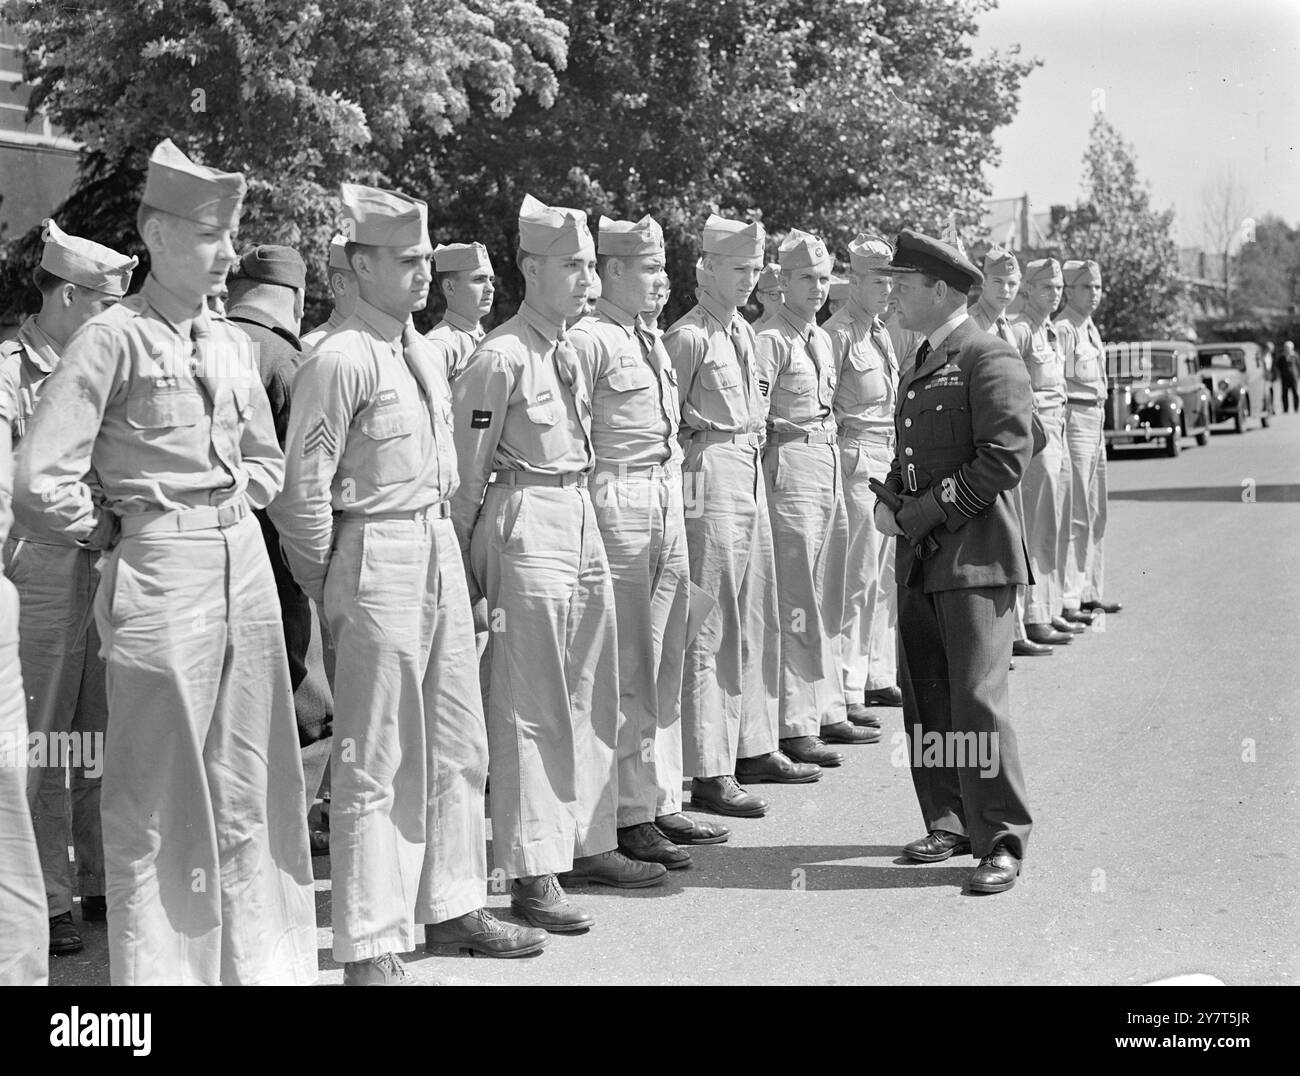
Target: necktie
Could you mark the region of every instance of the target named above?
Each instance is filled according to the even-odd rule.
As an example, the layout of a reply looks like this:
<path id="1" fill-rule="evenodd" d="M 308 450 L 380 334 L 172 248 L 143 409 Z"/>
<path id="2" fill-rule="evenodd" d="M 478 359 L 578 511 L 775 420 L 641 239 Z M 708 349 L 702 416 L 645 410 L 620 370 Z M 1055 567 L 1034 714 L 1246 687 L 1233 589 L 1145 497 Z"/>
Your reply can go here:
<path id="1" fill-rule="evenodd" d="M 928 339 L 924 339 L 918 348 L 915 364 L 917 368 L 921 367 L 927 359 L 930 353 L 931 349 Z"/>
<path id="2" fill-rule="evenodd" d="M 892 368 L 896 363 L 886 329 L 878 317 L 871 321 L 869 335 L 874 345 L 881 355 Z"/>
<path id="3" fill-rule="evenodd" d="M 999 315 L 995 323 L 998 334 L 1003 340 L 1009 343 L 1014 343 L 1014 336 L 1011 331 L 1009 322 L 1005 315 Z"/>
<path id="4" fill-rule="evenodd" d="M 810 329 L 806 344 L 806 349 L 814 364 L 817 374 L 817 397 L 818 403 L 828 407 L 830 400 L 823 398 L 823 390 L 829 393 L 829 379 L 827 375 L 831 360 L 825 349 L 823 341 L 818 337 L 815 325 Z"/>
<path id="5" fill-rule="evenodd" d="M 735 315 L 729 328 L 729 337 L 742 370 L 746 400 L 752 409 L 753 394 L 752 375 L 748 342 L 743 331 L 737 321 L 739 315 Z"/>
<path id="6" fill-rule="evenodd" d="M 593 458 L 590 439 L 590 413 L 586 406 L 586 397 L 579 382 L 578 359 L 562 330 L 552 354 L 558 378 L 570 392 L 583 434 L 585 446 L 589 463 Z"/>
<path id="7" fill-rule="evenodd" d="M 439 441 L 436 408 L 440 407 L 443 393 L 435 391 L 435 386 L 430 383 L 430 374 L 434 368 L 420 351 L 424 340 L 414 330 L 412 322 L 408 322 L 402 332 L 402 357 L 424 399 L 433 439 L 433 449 L 438 461 L 438 494 L 440 499 L 445 497 L 451 482 L 451 467 L 444 447 Z"/>

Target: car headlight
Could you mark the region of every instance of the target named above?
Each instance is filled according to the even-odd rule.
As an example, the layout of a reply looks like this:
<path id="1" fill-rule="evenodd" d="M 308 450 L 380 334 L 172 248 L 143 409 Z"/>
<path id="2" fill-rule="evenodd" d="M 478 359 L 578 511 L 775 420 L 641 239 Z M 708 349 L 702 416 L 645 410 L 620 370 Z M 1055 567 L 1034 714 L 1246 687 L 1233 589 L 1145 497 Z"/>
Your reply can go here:
<path id="1" fill-rule="evenodd" d="M 1230 388 L 1229 383 L 1225 380 L 1220 380 L 1217 385 L 1219 392 L 1226 394 Z"/>

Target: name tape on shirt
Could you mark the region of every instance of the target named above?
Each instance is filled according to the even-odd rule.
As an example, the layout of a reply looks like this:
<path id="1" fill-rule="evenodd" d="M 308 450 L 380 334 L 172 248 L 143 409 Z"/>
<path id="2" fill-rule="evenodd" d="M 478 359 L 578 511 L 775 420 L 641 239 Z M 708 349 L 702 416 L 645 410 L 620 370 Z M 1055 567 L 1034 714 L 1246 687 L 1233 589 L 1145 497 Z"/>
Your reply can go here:
<path id="1" fill-rule="evenodd" d="M 387 406 L 395 405 L 400 402 L 397 390 L 393 389 L 389 389 L 378 392 L 375 396 L 373 402 L 374 408 L 381 408 Z"/>

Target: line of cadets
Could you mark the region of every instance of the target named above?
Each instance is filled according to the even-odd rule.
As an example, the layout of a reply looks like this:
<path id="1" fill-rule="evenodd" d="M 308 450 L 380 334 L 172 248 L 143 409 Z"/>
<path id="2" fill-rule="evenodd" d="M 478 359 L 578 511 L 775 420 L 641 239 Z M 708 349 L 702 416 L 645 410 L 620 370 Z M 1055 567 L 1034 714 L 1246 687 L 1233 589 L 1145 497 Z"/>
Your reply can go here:
<path id="1" fill-rule="evenodd" d="M 647 887 L 692 861 L 688 846 L 726 841 L 728 829 L 681 812 L 684 775 L 697 809 L 755 818 L 768 808 L 740 782 L 812 783 L 844 757 L 828 744 L 875 743 L 882 733 L 870 704 L 898 705 L 893 541 L 874 528 L 868 479 L 885 479 L 894 453 L 898 352 L 916 351 L 905 330 L 886 324 L 891 244 L 865 233 L 851 243 L 847 303 L 820 328 L 833 259 L 820 238 L 792 230 L 767 268 L 762 225 L 710 216 L 703 233 L 696 306 L 662 334 L 655 325 L 669 293 L 659 224 L 602 219 L 594 241 L 583 212 L 524 199 L 518 222 L 524 301 L 516 315 L 486 335 L 479 321 L 492 307 L 492 267 L 480 243 L 430 247 L 425 203 L 399 193 L 343 184 L 343 233 L 330 248 L 331 319 L 305 336 L 296 373 L 208 308 L 233 259 L 244 177 L 195 165 L 167 140 L 154 151 L 138 222 L 152 262 L 143 290 L 122 302 L 136 261 L 50 226 L 38 281 L 44 305 L 5 349 L 0 424 L 20 442 L 7 570 L 22 596 L 21 663 L 32 731 L 107 731 L 103 788 L 74 769 L 72 825 L 85 919 L 107 916 L 113 983 L 311 983 L 318 968 L 303 776 L 294 736 L 295 634 L 315 603 L 331 662 L 334 722 L 331 822 L 333 952 L 350 984 L 405 984 L 418 923 L 428 950 L 515 957 L 542 950 L 550 932 L 585 932 L 595 920 L 564 892 L 572 884 Z M 1023 484 L 1034 585 L 1024 608 L 1030 642 L 1059 643 L 1099 600 L 1105 476 L 1099 421 L 1106 388 L 1091 314 L 1101 289 L 1096 263 L 1066 263 L 1066 281 L 1082 296 L 1051 326 L 1063 276 L 1051 259 L 1027 266 L 1022 317 L 1005 318 L 1020 270 L 1011 254 L 991 250 L 976 320 L 1015 343 L 1029 367 L 1048 444 Z M 0 982 L 44 982 L 46 948 L 75 948 L 61 767 L 34 767 L 24 797 L 19 766 L 0 767 Z M 302 261 L 284 248 L 257 248 L 241 264 L 273 300 L 239 320 L 291 338 L 301 311 Z M 24 722 L 12 624 L 6 608 L 0 708 L 10 742 Z M 490 769 L 493 856 L 522 927 L 487 912 L 484 796 Z M 426 339 L 411 327 L 435 277 L 448 311 Z M 739 313 L 757 287 L 766 311 L 756 333 Z M 290 311 L 273 316 L 277 286 Z"/>

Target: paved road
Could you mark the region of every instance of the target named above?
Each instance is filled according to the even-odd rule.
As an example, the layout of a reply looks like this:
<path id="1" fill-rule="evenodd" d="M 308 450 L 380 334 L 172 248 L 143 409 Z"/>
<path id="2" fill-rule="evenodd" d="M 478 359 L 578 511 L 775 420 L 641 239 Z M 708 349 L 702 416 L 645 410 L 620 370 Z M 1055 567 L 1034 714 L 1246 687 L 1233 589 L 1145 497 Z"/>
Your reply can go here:
<path id="1" fill-rule="evenodd" d="M 553 938 L 546 953 L 519 961 L 410 956 L 418 980 L 466 984 L 1009 984 L 1137 984 L 1184 973 L 1205 972 L 1230 984 L 1300 981 L 1300 902 L 1296 901 L 1300 682 L 1300 571 L 1300 418 L 1292 414 L 1244 435 L 1217 432 L 1208 448 L 1186 440 L 1180 459 L 1137 450 L 1112 461 L 1106 597 L 1124 602 L 1125 610 L 1048 658 L 1022 659 L 1012 677 L 1013 710 L 1036 823 L 1022 880 L 1007 894 L 980 898 L 961 894 L 972 859 L 916 866 L 899 859 L 898 847 L 923 832 L 902 750 L 900 711 L 888 710 L 883 744 L 849 749 L 848 763 L 811 787 L 760 786 L 772 809 L 762 820 L 734 820 L 730 844 L 695 850 L 695 869 L 673 873 L 664 887 L 624 895 L 601 889 L 572 891 L 599 919 L 588 936 Z M 52 961 L 54 983 L 106 983 L 103 927 L 90 927 L 86 952 Z M 317 860 L 322 984 L 341 983 L 342 970 L 330 960 L 328 860 Z"/>

